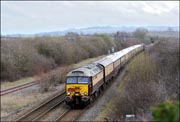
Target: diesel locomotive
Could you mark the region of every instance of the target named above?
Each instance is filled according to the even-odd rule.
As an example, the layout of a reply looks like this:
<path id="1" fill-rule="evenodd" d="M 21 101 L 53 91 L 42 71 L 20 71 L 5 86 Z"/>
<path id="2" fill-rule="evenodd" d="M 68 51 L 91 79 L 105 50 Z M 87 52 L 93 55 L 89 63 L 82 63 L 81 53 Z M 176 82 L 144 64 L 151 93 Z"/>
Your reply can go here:
<path id="1" fill-rule="evenodd" d="M 129 60 L 131 58 L 135 55 L 145 49 L 143 44 L 139 44 L 127 48 L 109 55 L 99 60 L 87 65 L 83 66 L 80 67 L 69 72 L 66 77 L 66 86 L 65 84 L 66 95 L 65 100 L 66 104 L 72 107 L 77 105 L 84 104 L 86 105 L 90 103 L 94 98 L 98 97 L 98 96 L 102 90 L 106 88 L 105 86 L 117 75 L 120 70 Z"/>

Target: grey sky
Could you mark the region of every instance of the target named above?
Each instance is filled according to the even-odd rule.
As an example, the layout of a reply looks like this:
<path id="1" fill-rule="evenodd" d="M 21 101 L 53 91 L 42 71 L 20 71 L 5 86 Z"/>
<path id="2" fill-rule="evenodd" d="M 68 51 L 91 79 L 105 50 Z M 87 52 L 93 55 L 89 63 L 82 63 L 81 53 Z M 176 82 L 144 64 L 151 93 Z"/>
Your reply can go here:
<path id="1" fill-rule="evenodd" d="M 177 1 L 167 2 L 169 1 L 156 1 L 152 2 L 138 1 L 124 1 L 126 2 L 120 1 L 116 2 L 104 1 L 73 1 L 55 1 L 51 2 L 47 1 L 37 1 L 39 2 L 31 1 L 26 2 L 24 1 L 17 1 L 13 2 L 3 1 L 1 4 L 1 34 L 26 33 L 24 34 L 32 33 L 45 32 L 62 30 L 68 28 L 72 28 L 76 27 L 76 28 L 92 26 L 125 26 L 138 25 L 136 26 L 163 25 L 172 26 L 174 25 L 179 26 L 179 2 Z"/>

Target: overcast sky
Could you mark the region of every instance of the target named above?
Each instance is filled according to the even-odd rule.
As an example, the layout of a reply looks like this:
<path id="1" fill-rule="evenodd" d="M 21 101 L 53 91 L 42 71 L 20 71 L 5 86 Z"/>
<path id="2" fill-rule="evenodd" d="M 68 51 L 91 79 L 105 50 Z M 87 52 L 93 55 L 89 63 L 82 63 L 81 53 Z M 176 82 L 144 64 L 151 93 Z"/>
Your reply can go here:
<path id="1" fill-rule="evenodd" d="M 125 1 L 126 2 L 120 1 L 116 2 L 104 1 L 105 2 L 99 1 L 87 1 L 89 2 L 81 1 L 55 1 L 51 2 L 47 1 L 37 1 L 39 2 L 31 1 L 26 2 L 24 1 L 17 1 L 13 2 L 3 1 L 1 4 L 1 34 L 12 34 L 17 33 L 32 34 L 40 32 L 44 32 L 57 31 L 69 28 L 77 28 L 93 26 L 150 26 L 152 25 L 179 26 L 179 2 L 177 1 L 167 2 L 169 1 L 158 1 L 160 2 L 154 1 L 155 2 L 135 1 L 131 2 Z"/>

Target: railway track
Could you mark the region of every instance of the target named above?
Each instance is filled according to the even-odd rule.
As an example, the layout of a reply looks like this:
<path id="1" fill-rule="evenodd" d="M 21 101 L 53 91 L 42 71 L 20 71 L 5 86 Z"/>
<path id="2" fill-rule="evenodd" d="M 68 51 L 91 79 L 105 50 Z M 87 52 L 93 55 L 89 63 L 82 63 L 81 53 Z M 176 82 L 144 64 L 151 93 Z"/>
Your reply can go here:
<path id="1" fill-rule="evenodd" d="M 70 108 L 65 111 L 63 111 L 65 112 L 61 114 L 52 122 L 59 122 L 63 121 L 61 122 L 67 121 L 69 122 L 70 121 L 74 122 L 78 120 L 81 115 L 95 104 L 97 103 L 95 102 L 99 101 L 97 100 L 102 98 L 100 97 L 102 97 L 104 93 L 107 89 L 106 89 L 102 91 L 101 92 L 96 99 L 95 97 L 93 101 L 91 101 L 91 103 L 83 108 L 82 107 L 73 109 L 70 109 Z M 111 82 L 106 86 L 105 87 L 107 88 L 113 83 Z"/>
<path id="2" fill-rule="evenodd" d="M 13 92 L 27 88 L 32 86 L 40 84 L 40 82 L 43 80 L 36 80 L 38 81 L 34 81 L 20 85 L 13 87 L 3 90 L 0 92 L 0 96 L 2 96 Z"/>
<path id="3" fill-rule="evenodd" d="M 62 114 L 56 118 L 54 122 L 68 121 L 72 121 L 73 122 L 77 120 L 80 116 L 80 115 L 86 111 L 89 107 L 88 105 L 87 107 L 86 107 L 82 109 L 68 109 Z"/>
<path id="4" fill-rule="evenodd" d="M 54 96 L 50 99 L 44 102 L 40 105 L 35 108 L 22 116 L 19 118 L 14 121 L 16 122 L 18 122 L 23 121 L 21 122 L 28 121 L 37 121 L 42 117 L 45 115 L 54 108 L 60 104 L 64 102 L 65 94 L 65 90 L 64 90 L 60 92 Z"/>
<path id="5" fill-rule="evenodd" d="M 58 116 L 57 116 L 52 119 L 51 117 L 50 121 L 54 122 L 67 121 L 77 121 L 82 114 L 88 109 L 94 105 L 98 100 L 99 99 L 100 99 L 102 95 L 103 97 L 104 91 L 96 98 L 93 100 L 91 104 L 81 109 L 71 109 L 67 107 L 64 101 L 65 95 L 65 90 L 63 90 L 56 95 L 50 99 L 46 101 L 37 107 L 30 111 L 26 114 L 22 116 L 16 120 L 15 121 L 15 122 L 24 121 L 32 121 L 30 122 L 39 121 L 45 121 L 49 120 L 47 119 L 48 114 L 53 114 L 53 109 L 57 109 L 56 108 L 60 109 L 64 108 L 64 109 L 60 111 L 62 112 L 58 112 Z M 108 88 L 110 84 L 111 85 L 112 82 L 111 82 L 105 87 Z M 60 106 L 59 108 L 57 107 Z"/>

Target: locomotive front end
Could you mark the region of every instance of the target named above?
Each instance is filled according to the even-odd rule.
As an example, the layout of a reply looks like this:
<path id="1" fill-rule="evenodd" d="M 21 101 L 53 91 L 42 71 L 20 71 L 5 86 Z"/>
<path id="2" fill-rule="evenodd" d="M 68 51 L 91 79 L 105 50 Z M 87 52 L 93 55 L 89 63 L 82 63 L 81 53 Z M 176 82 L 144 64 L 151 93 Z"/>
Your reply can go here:
<path id="1" fill-rule="evenodd" d="M 89 95 L 88 97 L 89 93 L 88 91 L 89 83 L 89 79 L 88 77 L 84 77 L 75 76 L 71 77 L 67 77 L 66 80 L 66 96 L 65 100 L 67 104 L 71 106 L 72 105 L 77 105 L 83 103 L 87 103 L 89 100 Z"/>
<path id="2" fill-rule="evenodd" d="M 88 104 L 90 99 L 90 88 L 89 90 L 91 83 L 89 75 L 86 74 L 86 70 L 85 68 L 81 68 L 70 72 L 66 77 L 66 89 L 65 87 L 66 92 L 66 96 L 65 100 L 66 104 L 68 104 L 70 106 L 74 106 L 82 104 Z"/>
<path id="3" fill-rule="evenodd" d="M 98 66 L 97 68 L 97 64 L 90 64 L 81 67 L 69 72 L 66 77 L 66 89 L 65 87 L 66 92 L 66 96 L 65 100 L 66 104 L 72 107 L 72 106 L 81 105 L 88 105 L 92 99 L 93 94 L 93 90 L 95 91 L 96 89 L 97 88 L 92 85 L 98 86 L 94 84 L 99 84 L 98 79 L 103 79 L 101 78 L 99 78 L 99 73 L 103 71 Z M 103 77 L 103 75 L 101 76 Z"/>

